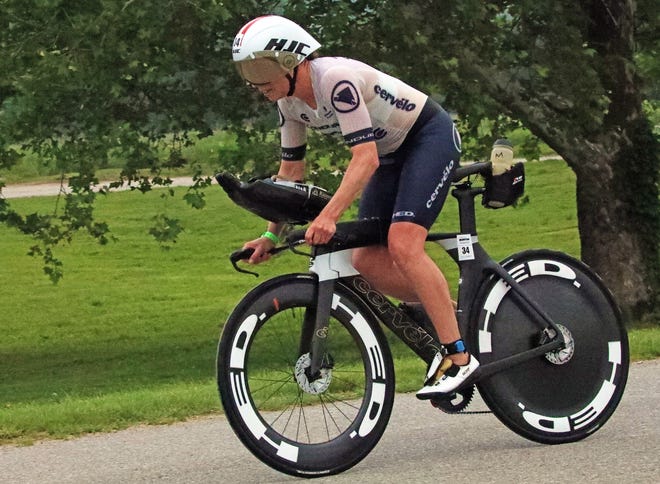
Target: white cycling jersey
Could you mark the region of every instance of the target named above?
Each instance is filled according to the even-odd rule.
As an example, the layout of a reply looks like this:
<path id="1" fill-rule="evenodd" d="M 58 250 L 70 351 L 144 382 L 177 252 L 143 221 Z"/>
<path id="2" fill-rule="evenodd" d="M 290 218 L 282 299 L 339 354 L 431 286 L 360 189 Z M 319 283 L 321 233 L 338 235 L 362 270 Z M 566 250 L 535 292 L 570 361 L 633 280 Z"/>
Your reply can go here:
<path id="1" fill-rule="evenodd" d="M 334 57 L 322 57 L 310 61 L 311 82 L 317 105 L 315 110 L 297 97 L 288 97 L 278 100 L 278 107 L 280 115 L 282 156 L 284 160 L 295 161 L 304 159 L 306 143 L 306 128 L 311 128 L 325 134 L 341 134 L 347 145 L 352 146 L 375 140 L 379 156 L 390 154 L 399 148 L 422 111 L 428 96 L 403 82 L 362 62 L 346 58 Z"/>

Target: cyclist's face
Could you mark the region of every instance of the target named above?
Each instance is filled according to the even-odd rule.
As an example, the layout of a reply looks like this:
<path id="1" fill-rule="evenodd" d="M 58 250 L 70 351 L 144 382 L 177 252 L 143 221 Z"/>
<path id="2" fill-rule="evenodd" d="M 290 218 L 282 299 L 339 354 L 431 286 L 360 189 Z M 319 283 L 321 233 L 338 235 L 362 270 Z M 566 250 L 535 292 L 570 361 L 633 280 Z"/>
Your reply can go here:
<path id="1" fill-rule="evenodd" d="M 289 82 L 286 76 L 282 75 L 269 82 L 256 84 L 257 83 L 248 83 L 248 85 L 257 89 L 270 101 L 276 101 L 286 96 L 289 90 Z"/>
<path id="2" fill-rule="evenodd" d="M 275 101 L 285 96 L 288 92 L 289 87 L 287 77 L 286 79 L 287 70 L 280 66 L 276 60 L 269 57 L 243 61 L 236 64 L 239 73 L 249 85 L 256 88 L 267 98 L 271 101 Z"/>

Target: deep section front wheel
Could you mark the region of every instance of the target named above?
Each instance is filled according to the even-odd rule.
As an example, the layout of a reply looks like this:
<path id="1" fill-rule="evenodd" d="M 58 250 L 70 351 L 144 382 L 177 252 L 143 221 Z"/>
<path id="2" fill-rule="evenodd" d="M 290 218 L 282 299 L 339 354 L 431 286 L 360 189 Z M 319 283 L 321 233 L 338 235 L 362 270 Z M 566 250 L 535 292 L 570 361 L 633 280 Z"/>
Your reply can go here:
<path id="1" fill-rule="evenodd" d="M 503 263 L 504 268 L 558 325 L 566 344 L 561 348 L 495 374 L 481 381 L 478 387 L 486 403 L 500 420 L 519 435 L 541 443 L 554 444 L 577 441 L 599 429 L 613 413 L 621 398 L 626 384 L 629 362 L 628 340 L 617 306 L 599 278 L 584 264 L 564 254 L 549 251 L 535 250 L 513 255 Z M 503 280 L 492 276 L 482 287 L 471 318 L 470 335 L 471 347 L 483 365 L 538 346 L 544 337 L 541 327 L 532 320 L 531 310 L 525 309 L 519 298 Z"/>
<path id="2" fill-rule="evenodd" d="M 316 305 L 314 279 L 307 275 L 286 275 L 267 281 L 250 292 L 231 314 L 223 330 L 219 345 L 217 364 L 218 387 L 227 418 L 236 434 L 252 453 L 271 467 L 289 474 L 308 477 L 338 473 L 354 465 L 366 456 L 379 440 L 388 422 L 394 398 L 394 376 L 392 358 L 384 336 L 378 324 L 370 321 L 370 313 L 353 293 L 340 284 L 336 284 L 328 328 L 322 336 L 326 338 L 324 362 L 320 375 L 310 376 L 308 369 L 310 365 L 309 345 L 303 336 L 306 316 Z"/>

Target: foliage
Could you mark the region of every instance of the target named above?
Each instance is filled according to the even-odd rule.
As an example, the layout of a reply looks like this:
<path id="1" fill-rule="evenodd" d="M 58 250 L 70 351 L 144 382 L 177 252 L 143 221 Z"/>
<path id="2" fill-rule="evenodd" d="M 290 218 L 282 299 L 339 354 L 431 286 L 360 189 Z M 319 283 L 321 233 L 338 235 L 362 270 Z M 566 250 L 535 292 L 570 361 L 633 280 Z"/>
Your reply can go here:
<path id="1" fill-rule="evenodd" d="M 517 149 L 518 156 L 538 157 L 540 138 L 564 158 L 587 185 L 602 186 L 593 173 L 616 173 L 625 180 L 639 180 L 634 190 L 625 183 L 609 187 L 617 201 L 608 216 L 622 231 L 642 233 L 638 250 L 656 282 L 660 276 L 658 237 L 660 227 L 658 142 L 644 115 L 657 119 L 658 34 L 654 1 L 595 0 L 540 2 L 533 0 L 454 1 L 330 0 L 278 1 L 218 0 L 4 0 L 0 8 L 0 168 L 12 167 L 24 152 L 56 165 L 63 175 L 75 174 L 68 180 L 74 191 L 52 215 L 19 216 L 4 199 L 0 204 L 0 221 L 14 226 L 35 238 L 34 254 L 42 256 L 54 281 L 62 275 L 52 248 L 83 229 L 103 243 L 111 227 L 94 219 L 96 172 L 114 158 L 125 161 L 118 184 L 130 183 L 147 193 L 153 184 L 169 184 L 168 172 L 186 163 L 185 147 L 216 130 L 230 130 L 236 141 L 218 149 L 217 165 L 241 175 L 272 173 L 278 157 L 275 108 L 265 106 L 257 94 L 242 86 L 229 58 L 230 46 L 236 30 L 249 19 L 264 13 L 284 14 L 311 29 L 323 45 L 322 54 L 358 57 L 430 93 L 457 117 L 465 142 L 464 159 L 483 158 L 494 138 L 523 125 L 535 135 Z M 339 182 L 336 174 L 347 154 L 333 141 L 313 138 L 310 151 L 310 178 L 331 188 Z M 158 217 L 152 232 L 161 243 L 171 245 L 183 228 L 165 215 Z M 198 169 L 193 190 L 185 198 L 194 207 L 204 206 L 204 189 L 211 181 Z"/>
<path id="2" fill-rule="evenodd" d="M 76 231 L 85 230 L 102 243 L 108 238 L 109 225 L 94 222 L 96 170 L 107 165 L 111 156 L 126 161 L 117 184 L 134 183 L 139 190 L 146 191 L 154 184 L 169 184 L 163 171 L 183 164 L 181 149 L 190 143 L 192 135 L 203 136 L 246 113 L 236 77 L 225 75 L 233 69 L 226 53 L 242 17 L 236 12 L 249 10 L 250 2 L 218 2 L 211 0 L 134 1 L 90 0 L 5 0 L 0 6 L 0 43 L 3 53 L 0 62 L 0 169 L 11 167 L 25 150 L 59 167 L 62 174 L 75 173 L 67 181 L 74 191 L 53 214 L 20 217 L 4 199 L 0 205 L 0 221 L 13 225 L 36 240 L 32 253 L 44 256 L 47 271 L 54 281 L 61 276 L 61 267 L 51 250 L 57 243 L 69 241 Z M 198 174 L 193 194 L 186 197 L 196 207 L 202 206 L 200 192 L 211 181 Z M 162 217 L 154 230 L 160 240 L 171 241 L 179 230 L 164 229 Z"/>

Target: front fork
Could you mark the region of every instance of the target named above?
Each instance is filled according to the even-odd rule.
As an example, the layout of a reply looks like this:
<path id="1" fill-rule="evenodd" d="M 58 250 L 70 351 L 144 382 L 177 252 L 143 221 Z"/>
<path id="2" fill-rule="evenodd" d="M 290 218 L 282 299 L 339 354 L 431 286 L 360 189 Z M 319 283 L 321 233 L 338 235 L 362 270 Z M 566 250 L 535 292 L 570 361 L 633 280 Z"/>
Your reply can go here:
<path id="1" fill-rule="evenodd" d="M 310 353 L 311 366 L 306 370 L 308 378 L 312 381 L 320 377 L 322 369 L 332 368 L 333 362 L 327 348 L 330 315 L 332 307 L 335 283 L 339 278 L 358 275 L 358 271 L 352 265 L 352 249 L 333 251 L 323 246 L 313 247 L 310 272 L 317 277 L 316 291 L 315 296 L 316 306 L 308 307 L 305 314 L 301 336 L 300 348 L 301 354 Z"/>
<path id="2" fill-rule="evenodd" d="M 312 381 L 321 376 L 321 369 L 325 369 L 332 368 L 332 360 L 327 350 L 327 339 L 329 331 L 329 323 L 335 280 L 320 281 L 316 285 L 316 292 L 314 300 L 317 302 L 316 306 L 311 306 L 306 309 L 302 328 L 300 346 L 300 355 L 309 353 L 311 364 L 306 370 L 308 379 Z"/>

